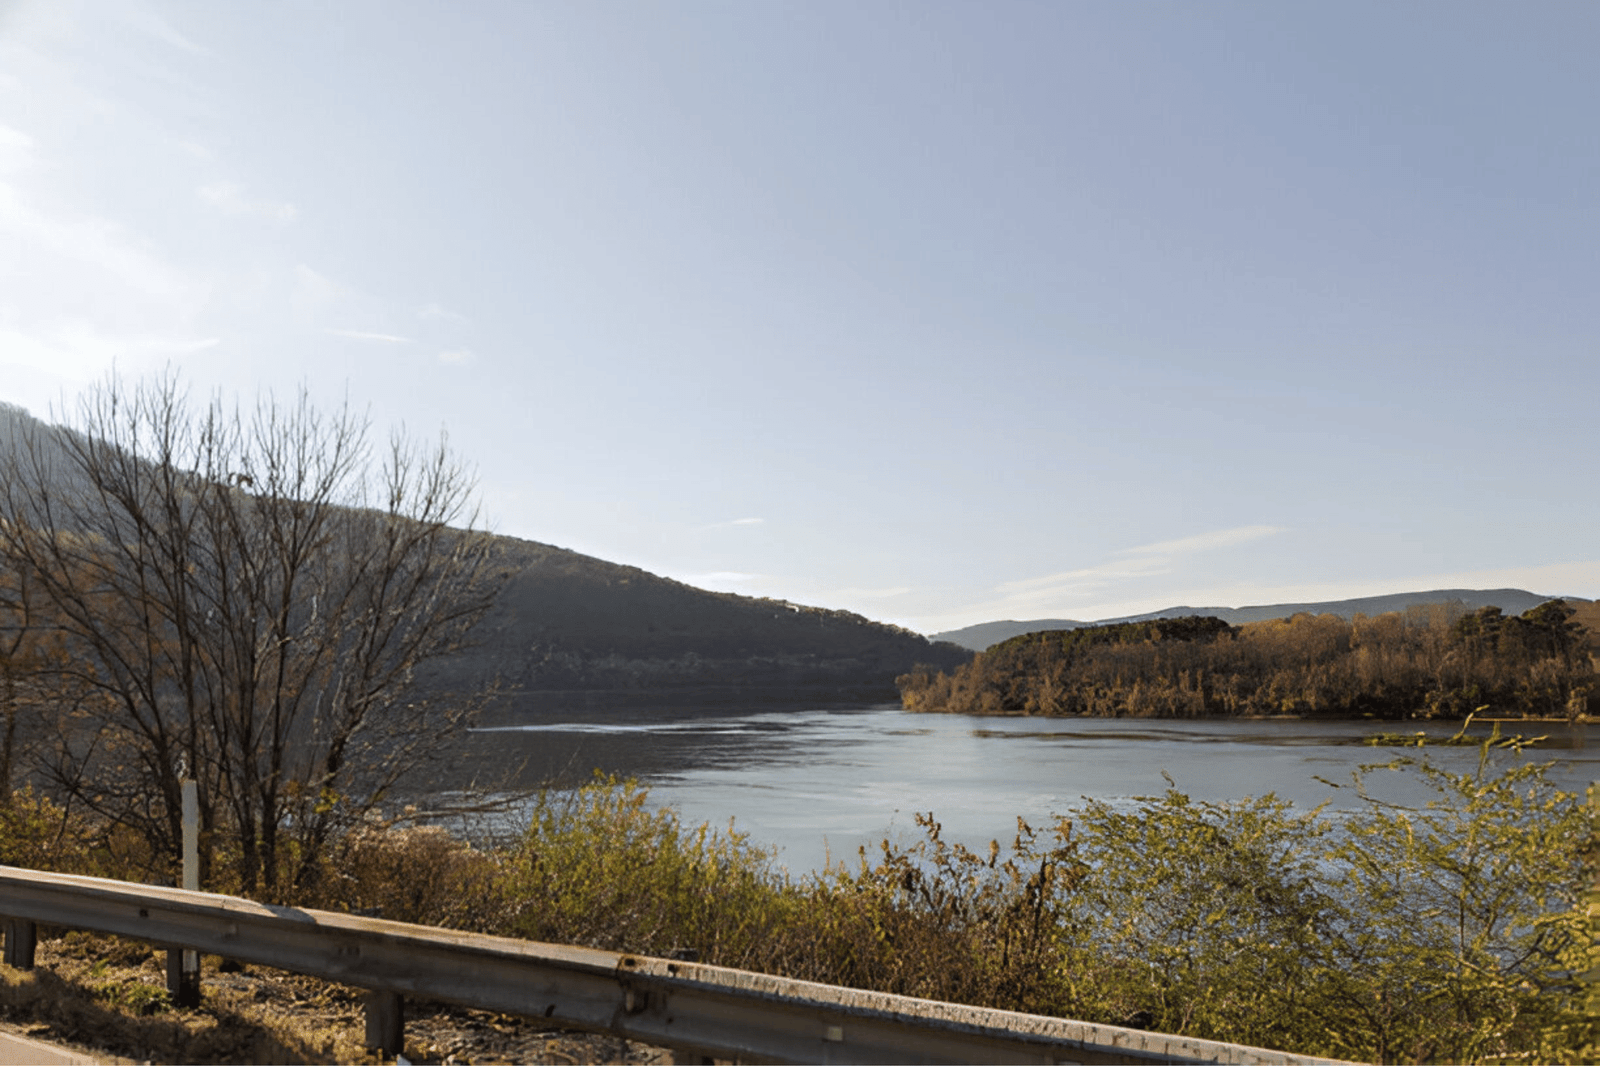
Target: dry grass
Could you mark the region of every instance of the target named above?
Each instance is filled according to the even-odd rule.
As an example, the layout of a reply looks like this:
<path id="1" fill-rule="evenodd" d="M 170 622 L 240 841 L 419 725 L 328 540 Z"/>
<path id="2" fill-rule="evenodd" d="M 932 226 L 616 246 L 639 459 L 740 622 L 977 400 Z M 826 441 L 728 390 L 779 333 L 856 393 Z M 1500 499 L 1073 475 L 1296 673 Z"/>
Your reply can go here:
<path id="1" fill-rule="evenodd" d="M 1414 1058 L 1462 1061 L 1522 1055 L 1525 1062 L 1587 1060 L 1593 1026 L 1572 1013 L 1562 986 L 1532 984 L 1591 963 L 1530 955 L 1527 972 L 1490 972 L 1469 988 L 1431 920 L 1413 920 L 1412 881 L 1395 891 L 1335 870 L 1400 870 L 1387 856 L 1415 835 L 1414 812 L 1383 812 L 1357 854 L 1331 853 L 1325 824 L 1293 817 L 1273 798 L 1225 805 L 1194 803 L 1175 789 L 1128 812 L 1092 803 L 1038 833 L 1020 821 L 1014 842 L 978 853 L 944 840 L 931 816 L 921 817 L 925 838 L 908 847 L 885 847 L 877 860 L 795 881 L 741 834 L 684 825 L 632 782 L 602 779 L 574 792 L 547 795 L 534 805 L 523 837 L 480 849 L 433 828 L 369 827 L 343 838 L 296 905 L 657 956 L 692 949 L 704 962 L 847 986 L 1373 1061 Z M 205 1006 L 195 1011 L 171 1010 L 164 997 L 164 958 L 145 947 L 80 934 L 41 944 L 41 974 L 0 974 L 0 1015 L 138 1061 L 375 1061 L 363 1048 L 364 1020 L 357 991 L 270 970 L 204 973 Z M 1512 881 L 1493 875 L 1492 883 L 1514 892 L 1515 927 L 1549 926 L 1549 945 L 1588 949 L 1586 917 L 1561 903 L 1579 881 L 1579 850 L 1592 833 L 1575 798 L 1554 795 L 1530 765 L 1494 778 L 1428 779 L 1471 808 L 1443 830 L 1430 868 L 1483 879 L 1493 870 L 1459 867 L 1459 840 L 1492 832 L 1522 856 Z M 407 1002 L 407 1058 L 414 1062 L 660 1062 L 666 1054 L 609 1037 L 556 1034 L 535 1021 Z M 1472 1008 L 1456 1017 L 1437 989 L 1450 980 Z M 1378 1023 L 1366 1014 L 1372 1003 L 1401 1005 Z M 17 824 L 30 833 L 49 819 L 28 817 Z"/>
<path id="2" fill-rule="evenodd" d="M 139 943 L 98 935 L 73 933 L 40 942 L 34 970 L 25 972 L 0 965 L 0 1023 L 35 1039 L 64 1044 L 111 1063 L 379 1063 L 381 1058 L 363 1047 L 364 1020 L 360 990 L 261 967 L 220 970 L 216 958 L 203 959 L 201 1007 L 192 1010 L 171 1008 L 165 991 L 165 954 Z M 671 1061 L 666 1051 L 605 1036 L 559 1032 L 515 1017 L 408 1001 L 405 1056 L 413 1063 L 594 1063 L 658 1064 Z"/>

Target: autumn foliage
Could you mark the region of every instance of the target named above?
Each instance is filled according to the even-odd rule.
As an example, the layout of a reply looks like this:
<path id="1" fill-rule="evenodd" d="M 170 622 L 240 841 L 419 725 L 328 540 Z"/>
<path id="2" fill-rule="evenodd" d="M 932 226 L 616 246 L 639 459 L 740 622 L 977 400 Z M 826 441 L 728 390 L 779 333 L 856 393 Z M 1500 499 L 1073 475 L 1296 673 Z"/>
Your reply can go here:
<path id="1" fill-rule="evenodd" d="M 1370 618 L 1305 615 L 1232 627 L 1215 618 L 1192 617 L 1024 634 L 995 646 L 948 674 L 923 668 L 898 678 L 903 705 L 909 710 L 988 714 L 1184 717 L 1297 715 L 1329 717 L 1462 718 L 1475 712 L 1503 716 L 1564 717 L 1583 713 L 1595 677 L 1587 633 L 1568 604 L 1554 599 L 1519 616 L 1505 616 L 1495 606 L 1468 613 L 1445 604 Z"/>

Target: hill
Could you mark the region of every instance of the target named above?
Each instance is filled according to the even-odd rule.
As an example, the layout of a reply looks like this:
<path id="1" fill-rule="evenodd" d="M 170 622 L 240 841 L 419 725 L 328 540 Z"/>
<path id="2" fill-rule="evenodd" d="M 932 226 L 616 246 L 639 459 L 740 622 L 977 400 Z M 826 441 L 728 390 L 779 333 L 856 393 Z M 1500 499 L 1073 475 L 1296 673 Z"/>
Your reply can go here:
<path id="1" fill-rule="evenodd" d="M 965 649 L 847 612 L 703 590 L 632 567 L 612 563 L 556 547 L 504 536 L 494 538 L 495 564 L 507 582 L 475 633 L 476 644 L 444 663 L 434 676 L 441 685 L 497 676 L 504 691 L 503 709 L 524 714 L 560 707 L 876 702 L 895 699 L 894 677 L 920 663 L 948 670 L 972 657 Z"/>
<path id="2" fill-rule="evenodd" d="M 950 642 L 973 651 L 981 651 L 1016 636 L 1032 632 L 1069 629 L 1194 616 L 1216 617 L 1232 625 L 1292 617 L 1305 612 L 1313 615 L 1334 614 L 1348 621 L 1358 614 L 1373 616 L 1434 604 L 1458 603 L 1472 611 L 1486 606 L 1498 607 L 1507 614 L 1518 615 L 1554 597 L 1516 589 L 1477 590 L 1463 589 L 1443 589 L 1329 601 L 1238 607 L 1173 607 L 1154 612 L 1086 622 L 1052 619 L 989 622 L 934 634 L 932 640 Z M 1574 606 L 1585 601 L 1570 596 L 1565 599 Z"/>
<path id="3" fill-rule="evenodd" d="M 503 585 L 492 607 L 473 632 L 470 647 L 446 660 L 432 662 L 419 674 L 419 697 L 441 697 L 496 680 L 501 690 L 500 712 L 521 714 L 574 707 L 782 703 L 862 703 L 894 700 L 894 677 L 922 664 L 948 670 L 971 657 L 964 649 L 850 613 L 705 590 L 561 548 L 505 536 L 493 536 L 493 568 Z M 75 489 L 73 464 L 60 444 L 64 430 L 44 425 L 18 406 L 0 403 L 0 448 L 14 447 L 31 436 L 53 481 Z"/>
<path id="4" fill-rule="evenodd" d="M 1028 632 L 1066 630 L 1095 625 L 1101 623 L 1064 619 L 1038 619 L 1029 621 L 1005 620 L 981 623 L 936 634 L 932 639 L 947 641 L 973 651 L 981 651 L 1011 638 Z"/>

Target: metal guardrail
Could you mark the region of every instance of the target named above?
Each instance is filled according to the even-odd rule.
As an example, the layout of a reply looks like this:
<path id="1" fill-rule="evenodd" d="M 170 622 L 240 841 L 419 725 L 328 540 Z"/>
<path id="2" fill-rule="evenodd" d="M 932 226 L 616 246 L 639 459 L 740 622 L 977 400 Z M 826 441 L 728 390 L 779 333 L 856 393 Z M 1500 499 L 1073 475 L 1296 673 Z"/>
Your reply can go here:
<path id="1" fill-rule="evenodd" d="M 287 970 L 367 989 L 367 1043 L 392 1055 L 403 1045 L 403 995 L 541 1019 L 552 1027 L 598 1031 L 699 1057 L 750 1062 L 951 1063 L 1323 1063 L 1329 1061 L 1258 1048 L 838 987 L 695 963 L 496 937 L 329 912 L 264 905 L 237 897 L 0 866 L 0 914 L 6 918 L 5 962 L 31 968 L 36 923 L 103 932 Z"/>

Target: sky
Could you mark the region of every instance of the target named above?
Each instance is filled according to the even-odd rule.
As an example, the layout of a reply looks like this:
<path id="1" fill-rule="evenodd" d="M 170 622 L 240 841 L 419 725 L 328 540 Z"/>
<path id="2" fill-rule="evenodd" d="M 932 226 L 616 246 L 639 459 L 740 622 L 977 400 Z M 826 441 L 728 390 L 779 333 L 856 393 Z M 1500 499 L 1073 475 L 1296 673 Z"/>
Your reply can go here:
<path id="1" fill-rule="evenodd" d="M 1600 134 L 1600 7 L 1589 3 L 859 3 L 213 2 L 0 0 L 0 398 L 57 421 L 93 383 L 176 370 L 196 396 L 310 393 L 425 438 L 442 433 L 476 478 L 487 526 L 714 589 L 850 610 L 927 633 L 995 619 L 1102 618 L 1172 606 L 1238 606 L 1466 586 L 1600 597 Z"/>

